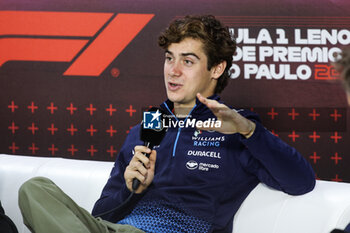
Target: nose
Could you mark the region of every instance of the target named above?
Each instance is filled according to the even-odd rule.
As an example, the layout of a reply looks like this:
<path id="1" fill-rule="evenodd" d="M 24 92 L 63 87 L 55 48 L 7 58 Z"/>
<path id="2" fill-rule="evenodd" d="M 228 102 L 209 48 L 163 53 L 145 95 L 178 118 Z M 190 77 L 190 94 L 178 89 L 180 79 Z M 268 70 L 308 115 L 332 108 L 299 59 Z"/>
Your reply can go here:
<path id="1" fill-rule="evenodd" d="M 173 63 L 172 63 L 170 67 L 169 74 L 171 76 L 180 76 L 181 74 L 181 66 L 180 62 L 175 62 Z"/>

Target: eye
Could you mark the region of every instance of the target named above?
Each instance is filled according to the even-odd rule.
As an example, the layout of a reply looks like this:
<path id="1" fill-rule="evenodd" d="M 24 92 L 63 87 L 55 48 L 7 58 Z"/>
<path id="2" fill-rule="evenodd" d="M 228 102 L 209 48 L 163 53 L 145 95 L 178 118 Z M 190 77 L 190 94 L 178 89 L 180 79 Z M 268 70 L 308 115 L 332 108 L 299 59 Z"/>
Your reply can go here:
<path id="1" fill-rule="evenodd" d="M 190 66 L 193 64 L 193 61 L 189 60 L 190 59 L 185 59 L 184 61 L 185 65 Z"/>
<path id="2" fill-rule="evenodd" d="M 166 62 L 170 62 L 174 59 L 170 56 L 165 56 L 165 60 Z"/>

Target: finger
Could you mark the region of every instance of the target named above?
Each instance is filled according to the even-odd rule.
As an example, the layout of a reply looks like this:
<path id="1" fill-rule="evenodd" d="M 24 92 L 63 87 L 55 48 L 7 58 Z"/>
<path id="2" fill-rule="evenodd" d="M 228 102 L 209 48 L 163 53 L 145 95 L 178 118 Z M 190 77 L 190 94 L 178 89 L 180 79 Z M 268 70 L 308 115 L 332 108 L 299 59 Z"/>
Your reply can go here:
<path id="1" fill-rule="evenodd" d="M 211 100 L 207 98 L 206 98 L 199 93 L 197 93 L 197 97 L 201 103 L 202 103 L 208 107 L 208 108 L 212 108 L 213 106 L 213 100 Z"/>
<path id="2" fill-rule="evenodd" d="M 136 146 L 134 155 L 132 159 L 132 161 L 137 162 L 139 161 L 144 164 L 144 166 L 148 168 L 149 166 L 149 160 L 147 154 L 151 153 L 151 150 L 149 148 L 142 146 Z"/>
<path id="3" fill-rule="evenodd" d="M 138 171 L 139 173 L 143 175 L 147 174 L 147 169 L 144 165 L 144 164 L 139 161 L 135 161 L 131 162 L 129 166 L 130 166 L 130 170 L 134 171 Z"/>
<path id="4" fill-rule="evenodd" d="M 134 167 L 136 167 L 140 164 L 145 167 L 148 168 L 149 168 L 149 158 L 146 156 L 147 155 L 139 152 L 136 152 L 130 163 L 132 163 Z"/>
<path id="5" fill-rule="evenodd" d="M 197 97 L 201 103 L 202 103 L 208 107 L 214 114 L 218 113 L 222 108 L 229 108 L 225 105 L 220 103 L 215 100 L 212 100 L 204 97 L 199 93 L 197 93 Z"/>
<path id="6" fill-rule="evenodd" d="M 130 171 L 130 169 L 127 175 L 125 175 L 129 178 L 126 179 L 128 184 L 132 185 L 132 183 L 135 178 L 141 182 L 139 183 L 144 183 L 146 180 L 147 175 L 143 175 L 141 174 L 137 171 Z"/>
<path id="7" fill-rule="evenodd" d="M 144 153 L 148 154 L 151 153 L 151 149 L 145 146 L 137 145 L 139 146 L 135 146 L 134 149 L 135 153 L 138 152 Z"/>
<path id="8" fill-rule="evenodd" d="M 206 105 L 207 103 L 207 98 L 203 97 L 200 93 L 196 93 L 198 94 L 196 95 L 199 101 L 204 104 Z"/>
<path id="9" fill-rule="evenodd" d="M 153 172 L 155 168 L 155 166 L 157 154 L 155 150 L 152 150 L 152 151 L 149 158 L 150 164 L 150 168 Z"/>
<path id="10" fill-rule="evenodd" d="M 142 175 L 138 170 L 134 170 L 132 167 L 132 166 L 129 165 L 126 169 L 124 173 L 124 177 L 127 183 L 128 183 L 132 182 L 134 178 L 139 179 L 137 180 L 143 181 L 145 179 L 145 175 Z"/>
<path id="11" fill-rule="evenodd" d="M 218 129 L 216 128 L 202 127 L 198 127 L 195 129 L 203 131 L 218 131 Z"/>

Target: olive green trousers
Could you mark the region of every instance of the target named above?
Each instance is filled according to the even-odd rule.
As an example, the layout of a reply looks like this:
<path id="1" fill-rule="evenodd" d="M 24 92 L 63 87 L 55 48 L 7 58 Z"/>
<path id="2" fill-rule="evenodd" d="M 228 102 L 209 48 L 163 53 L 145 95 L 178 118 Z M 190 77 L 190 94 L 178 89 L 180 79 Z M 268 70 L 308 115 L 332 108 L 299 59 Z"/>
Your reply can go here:
<path id="1" fill-rule="evenodd" d="M 132 233 L 143 233 L 145 232 L 129 225 L 116 224 L 94 217 L 87 211 L 79 206 L 57 186 L 49 179 L 42 177 L 35 177 L 25 182 L 19 190 L 19 205 L 23 218 L 24 223 L 33 233 L 119 233 L 123 232 Z"/>

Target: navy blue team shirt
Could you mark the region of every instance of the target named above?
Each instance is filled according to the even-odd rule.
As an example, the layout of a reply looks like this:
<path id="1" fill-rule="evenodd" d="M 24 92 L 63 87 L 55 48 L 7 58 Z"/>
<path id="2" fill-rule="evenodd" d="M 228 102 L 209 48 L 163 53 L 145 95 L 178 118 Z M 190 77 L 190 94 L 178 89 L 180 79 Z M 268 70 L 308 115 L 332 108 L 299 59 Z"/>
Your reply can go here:
<path id="1" fill-rule="evenodd" d="M 162 233 L 171 232 L 217 232 L 232 232 L 233 217 L 242 203 L 251 191 L 261 182 L 273 188 L 292 195 L 299 195 L 304 194 L 312 190 L 315 184 L 315 177 L 312 167 L 296 150 L 275 136 L 262 126 L 257 115 L 249 111 L 243 110 L 237 110 L 241 115 L 255 122 L 256 126 L 254 134 L 248 139 L 239 134 L 225 134 L 209 131 L 200 131 L 194 128 L 188 128 L 170 127 L 159 147 L 156 148 L 157 156 L 154 179 L 152 183 L 144 193 L 135 195 L 124 209 L 107 215 L 103 219 L 116 223 L 132 225 L 146 232 Z M 97 215 L 111 209 L 126 200 L 130 193 L 126 186 L 124 178 L 124 171 L 133 156 L 133 150 L 136 145 L 143 145 L 139 138 L 140 124 L 131 129 L 117 158 L 109 179 L 103 190 L 100 198 L 95 204 L 92 214 Z M 197 100 L 187 119 L 178 119 L 174 116 L 173 121 L 194 119 L 203 121 L 215 118 L 211 110 Z M 173 103 L 167 99 L 160 107 L 172 116 Z M 215 95 L 209 98 L 220 101 L 219 96 Z"/>

